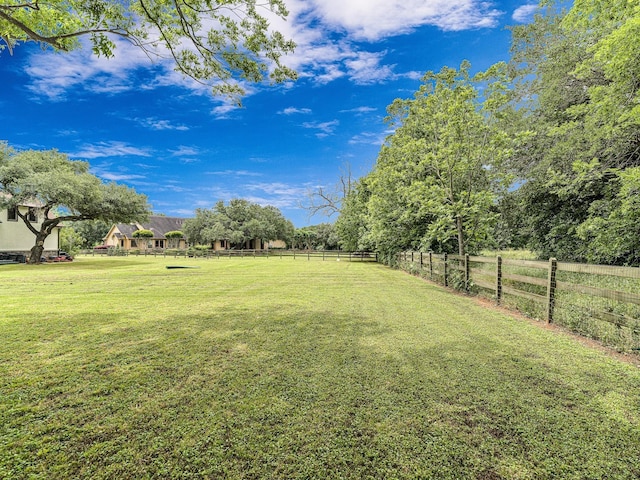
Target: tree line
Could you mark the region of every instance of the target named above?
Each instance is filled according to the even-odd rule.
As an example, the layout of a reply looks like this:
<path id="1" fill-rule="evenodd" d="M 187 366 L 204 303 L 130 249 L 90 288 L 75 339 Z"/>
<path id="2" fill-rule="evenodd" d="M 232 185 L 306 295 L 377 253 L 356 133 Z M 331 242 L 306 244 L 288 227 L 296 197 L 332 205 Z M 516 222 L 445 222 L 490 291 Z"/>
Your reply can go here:
<path id="1" fill-rule="evenodd" d="M 640 261 L 640 4 L 621 0 L 576 0 L 568 11 L 553 2 L 543 2 L 531 23 L 512 28 L 511 61 L 494 65 L 486 71 L 472 75 L 470 63 L 464 61 L 459 68 L 444 67 L 438 72 L 428 72 L 412 99 L 397 99 L 388 108 L 387 121 L 393 131 L 382 147 L 373 170 L 353 184 L 343 200 L 336 226 L 343 249 L 392 253 L 406 249 L 473 254 L 487 248 L 530 248 L 542 258 L 554 256 L 562 260 L 637 265 Z"/>

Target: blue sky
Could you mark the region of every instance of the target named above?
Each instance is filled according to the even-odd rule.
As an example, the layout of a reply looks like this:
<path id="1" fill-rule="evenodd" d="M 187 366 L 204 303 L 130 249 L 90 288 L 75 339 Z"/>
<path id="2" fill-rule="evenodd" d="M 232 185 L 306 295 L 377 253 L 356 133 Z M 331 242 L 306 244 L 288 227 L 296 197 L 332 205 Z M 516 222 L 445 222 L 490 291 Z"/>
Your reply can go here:
<path id="1" fill-rule="evenodd" d="M 154 211 L 172 216 L 190 217 L 196 208 L 209 208 L 219 200 L 242 198 L 279 208 L 297 227 L 335 220 L 320 216 L 310 217 L 299 205 L 319 186 L 330 190 L 347 164 L 356 178 L 372 170 L 381 144 L 389 133 L 383 119 L 388 105 L 396 98 L 409 98 L 419 88 L 421 76 L 428 70 L 439 70 L 444 66 L 458 67 L 463 59 L 471 61 L 474 72 L 509 58 L 510 33 L 505 27 L 530 20 L 535 5 L 525 0 L 285 0 L 291 14 L 286 23 L 274 22 L 273 27 L 296 41 L 298 49 L 283 62 L 297 70 L 300 79 L 284 85 L 249 85 L 241 109 L 211 95 L 206 88 L 176 74 L 169 63 L 153 62 L 132 46 L 119 40 L 115 59 L 93 57 L 87 48 L 63 55 L 31 45 L 0 53 L 0 137 L 16 149 L 55 149 L 89 162 L 93 173 L 105 180 L 126 184 L 147 195 Z"/>

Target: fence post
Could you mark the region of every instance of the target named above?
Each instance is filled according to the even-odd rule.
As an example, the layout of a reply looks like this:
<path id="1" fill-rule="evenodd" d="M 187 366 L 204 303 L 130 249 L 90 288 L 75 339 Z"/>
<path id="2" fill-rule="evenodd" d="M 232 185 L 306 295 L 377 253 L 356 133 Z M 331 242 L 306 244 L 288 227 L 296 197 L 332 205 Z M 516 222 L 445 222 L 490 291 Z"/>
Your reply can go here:
<path id="1" fill-rule="evenodd" d="M 502 294 L 502 257 L 497 255 L 496 264 L 496 298 L 497 304 L 501 304 Z"/>
<path id="2" fill-rule="evenodd" d="M 556 277 L 557 267 L 557 260 L 554 258 L 549 259 L 548 283 L 547 284 L 547 323 L 553 323 L 553 317 L 555 302 Z"/>
<path id="3" fill-rule="evenodd" d="M 433 253 L 431 252 L 429 252 L 429 263 L 430 279 L 433 280 L 433 257 L 432 259 Z"/>
<path id="4" fill-rule="evenodd" d="M 446 253 L 443 255 L 444 267 L 444 286 L 447 287 L 448 287 L 448 256 Z"/>
<path id="5" fill-rule="evenodd" d="M 414 261 L 414 253 L 412 250 L 411 255 L 411 262 L 413 265 Z"/>
<path id="6" fill-rule="evenodd" d="M 465 274 L 465 290 L 468 294 L 470 287 L 470 268 L 469 255 L 465 254 L 464 262 Z"/>
<path id="7" fill-rule="evenodd" d="M 420 252 L 420 270 L 422 273 L 423 265 L 423 252 Z"/>

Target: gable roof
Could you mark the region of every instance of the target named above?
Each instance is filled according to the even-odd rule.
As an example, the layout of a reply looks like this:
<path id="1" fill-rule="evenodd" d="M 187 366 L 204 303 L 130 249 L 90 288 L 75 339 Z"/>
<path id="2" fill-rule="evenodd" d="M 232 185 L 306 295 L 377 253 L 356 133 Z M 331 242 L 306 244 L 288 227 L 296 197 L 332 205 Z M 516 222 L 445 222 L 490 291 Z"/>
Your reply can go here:
<path id="1" fill-rule="evenodd" d="M 166 238 L 165 233 L 182 229 L 182 225 L 185 219 L 177 217 L 156 216 L 152 215 L 147 222 L 143 223 L 129 224 L 116 224 L 117 229 L 123 237 L 129 238 L 133 238 L 133 233 L 139 230 L 151 230 L 154 234 L 154 238 Z"/>

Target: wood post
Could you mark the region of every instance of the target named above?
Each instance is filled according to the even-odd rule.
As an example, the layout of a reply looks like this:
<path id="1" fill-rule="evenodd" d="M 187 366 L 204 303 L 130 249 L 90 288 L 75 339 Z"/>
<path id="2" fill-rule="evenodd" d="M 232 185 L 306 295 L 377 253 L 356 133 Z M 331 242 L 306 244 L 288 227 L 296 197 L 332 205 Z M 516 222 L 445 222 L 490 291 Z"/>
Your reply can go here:
<path id="1" fill-rule="evenodd" d="M 500 305 L 502 298 L 502 257 L 498 256 L 496 260 L 496 302 Z"/>
<path id="2" fill-rule="evenodd" d="M 429 265 L 430 279 L 433 280 L 433 253 L 431 252 L 429 252 Z"/>
<path id="3" fill-rule="evenodd" d="M 448 256 L 446 253 L 443 255 L 444 269 L 444 286 L 447 287 L 448 287 Z"/>
<path id="4" fill-rule="evenodd" d="M 557 266 L 557 261 L 554 257 L 549 260 L 549 266 L 547 288 L 547 323 L 553 323 L 553 318 L 555 303 L 556 278 Z"/>
<path id="5" fill-rule="evenodd" d="M 465 291 L 468 293 L 470 289 L 470 268 L 469 255 L 465 254 L 464 260 L 465 278 Z"/>

